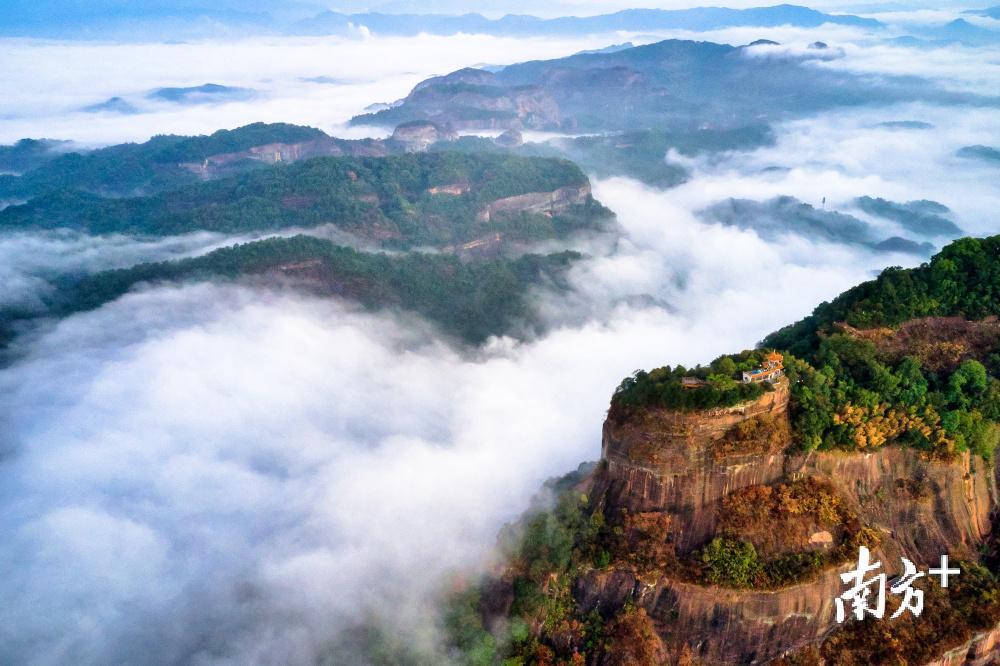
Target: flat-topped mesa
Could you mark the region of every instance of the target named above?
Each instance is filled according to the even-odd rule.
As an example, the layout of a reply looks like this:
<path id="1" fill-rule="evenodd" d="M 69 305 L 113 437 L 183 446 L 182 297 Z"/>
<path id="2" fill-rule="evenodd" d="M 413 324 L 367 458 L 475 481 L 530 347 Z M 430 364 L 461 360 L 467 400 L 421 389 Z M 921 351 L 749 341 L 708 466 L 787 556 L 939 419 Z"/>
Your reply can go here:
<path id="1" fill-rule="evenodd" d="M 613 436 L 612 451 L 596 481 L 608 484 L 608 502 L 621 507 L 661 504 L 670 515 L 671 537 L 677 545 L 678 555 L 705 540 L 725 521 L 723 496 L 733 495 L 753 478 L 780 476 L 782 461 L 788 477 L 817 479 L 857 515 L 859 525 L 872 529 L 880 540 L 874 554 L 891 576 L 900 573 L 900 556 L 925 564 L 936 564 L 941 554 L 948 553 L 954 561 L 973 559 L 991 530 L 990 515 L 997 505 L 992 469 L 980 458 L 964 453 L 952 462 L 930 461 L 911 448 L 889 447 L 873 453 L 823 452 L 808 456 L 767 453 L 743 457 L 743 463 L 722 462 L 713 473 L 710 462 L 697 461 L 684 471 L 663 460 L 654 469 L 638 466 L 619 450 L 621 429 L 605 428 Z M 584 613 L 596 609 L 608 614 L 630 602 L 646 610 L 662 642 L 674 650 L 676 660 L 688 648 L 705 664 L 764 663 L 821 641 L 839 626 L 835 618 L 834 599 L 845 590 L 840 577 L 853 563 L 833 564 L 810 579 L 774 590 L 728 588 L 682 581 L 668 568 L 652 577 L 627 568 L 593 569 L 578 580 L 574 594 Z M 969 649 L 958 651 L 941 664 L 979 664 L 987 662 L 961 658 L 967 652 L 995 656 L 994 634 L 970 637 Z M 675 456 L 689 443 L 692 453 L 706 446 L 677 435 L 668 446 Z M 823 549 L 823 532 L 812 533 L 809 548 Z M 732 417 L 730 408 L 718 411 Z"/>
<path id="2" fill-rule="evenodd" d="M 675 515 L 673 540 L 679 554 L 683 554 L 699 547 L 714 533 L 716 505 L 726 495 L 748 486 L 772 483 L 784 476 L 785 450 L 791 442 L 788 414 L 789 386 L 787 378 L 776 376 L 773 389 L 753 400 L 727 407 L 691 411 L 657 408 L 639 410 L 621 423 L 610 417 L 604 424 L 602 445 L 603 481 L 607 486 L 609 502 L 632 511 L 662 511 Z"/>
<path id="3" fill-rule="evenodd" d="M 791 384 L 779 353 L 758 356 L 759 364 L 731 375 L 723 362 L 712 367 L 719 372 L 667 368 L 636 375 L 619 388 L 603 430 L 602 464 L 595 470 L 588 493 L 605 501 L 605 516 L 625 515 L 623 526 L 658 524 L 657 543 L 666 544 L 679 562 L 702 562 L 709 544 L 719 537 L 753 543 L 762 562 L 799 553 L 828 558 L 812 574 L 769 589 L 739 589 L 686 579 L 678 565 L 647 569 L 619 566 L 589 571 L 578 580 L 573 592 L 583 612 L 612 613 L 629 602 L 644 609 L 668 651 L 690 650 L 705 664 L 761 663 L 820 642 L 837 626 L 833 601 L 842 590 L 840 575 L 850 564 L 843 553 L 863 533 L 890 575 L 898 574 L 901 556 L 932 564 L 945 552 L 957 561 L 973 559 L 991 531 L 991 513 L 998 503 L 992 467 L 980 457 L 965 452 L 946 462 L 909 447 L 891 446 L 869 452 L 817 451 L 807 454 L 794 445 L 790 412 Z M 841 507 L 836 521 L 803 514 L 801 506 L 787 515 L 780 512 L 797 492 L 821 505 Z M 698 410 L 697 404 L 722 404 Z M 775 497 L 785 498 L 773 505 L 765 504 Z"/>
<path id="4" fill-rule="evenodd" d="M 990 465 L 966 452 L 950 462 L 933 460 L 911 448 L 887 447 L 871 453 L 832 451 L 803 454 L 793 445 L 789 414 L 790 382 L 783 374 L 773 373 L 770 390 L 754 399 L 726 407 L 692 410 L 647 407 L 613 415 L 604 424 L 602 463 L 595 471 L 591 495 L 604 497 L 612 516 L 623 510 L 632 515 L 667 514 L 665 537 L 679 559 L 693 556 L 714 538 L 732 529 L 726 518 L 727 507 L 742 490 L 747 497 L 768 496 L 760 486 L 782 487 L 799 479 L 819 484 L 857 518 L 857 524 L 877 535 L 876 553 L 892 576 L 897 573 L 902 556 L 933 564 L 943 552 L 956 560 L 973 558 L 991 529 L 990 515 L 996 504 L 996 486 Z M 834 559 L 813 577 L 776 589 L 736 589 L 682 580 L 672 569 L 642 573 L 627 568 L 596 569 L 579 578 L 574 593 L 583 611 L 611 612 L 630 601 L 646 610 L 661 640 L 673 650 L 691 649 L 704 664 L 765 663 L 784 654 L 821 642 L 836 626 L 833 599 L 844 590 L 839 576 L 850 564 Z M 790 538 L 787 548 L 828 552 L 837 545 L 832 534 L 806 520 L 797 528 L 783 519 L 776 531 Z M 766 541 L 766 523 L 739 537 Z M 685 390 L 699 390 L 706 382 L 679 382 Z"/>
<path id="5" fill-rule="evenodd" d="M 997 302 L 1000 275 L 1000 236 L 956 241 L 920 269 L 894 269 L 818 308 L 810 317 L 766 338 L 769 347 L 720 356 L 706 365 L 662 367 L 634 372 L 615 388 L 603 431 L 602 460 L 588 476 L 569 475 L 554 510 L 526 516 L 525 538 L 498 580 L 488 606 L 507 619 L 521 617 L 555 658 L 568 661 L 580 653 L 588 664 L 619 663 L 620 641 L 591 648 L 590 635 L 569 637 L 561 589 L 572 591 L 572 620 L 584 625 L 599 616 L 606 636 L 636 636 L 637 663 L 764 664 L 786 657 L 781 663 L 912 663 L 927 666 L 971 666 L 994 662 L 1000 654 L 1000 609 L 996 534 L 1000 471 L 995 464 L 1000 438 L 1000 376 L 996 374 Z M 909 618 L 898 594 L 887 589 L 885 618 L 838 623 L 837 599 L 852 592 L 842 574 L 856 569 L 861 546 L 870 549 L 877 572 L 896 582 L 907 558 L 925 576 L 915 586 L 924 590 L 924 614 Z M 961 572 L 947 589 L 933 578 L 944 557 Z M 551 558 L 566 543 L 578 544 L 568 560 Z"/>

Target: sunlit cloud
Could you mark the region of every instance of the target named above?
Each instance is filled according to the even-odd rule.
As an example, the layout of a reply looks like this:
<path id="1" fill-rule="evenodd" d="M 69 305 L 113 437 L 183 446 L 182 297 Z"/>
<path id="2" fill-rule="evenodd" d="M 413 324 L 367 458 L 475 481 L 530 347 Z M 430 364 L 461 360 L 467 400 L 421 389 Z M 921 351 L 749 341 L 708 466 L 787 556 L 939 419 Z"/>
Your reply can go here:
<path id="1" fill-rule="evenodd" d="M 601 47 L 611 43 L 604 37 L 511 39 L 478 35 L 424 36 L 370 39 L 328 38 L 259 38 L 243 41 L 135 44 L 0 40 L 0 90 L 18 90 L 18 95 L 6 99 L 0 114 L 0 142 L 10 143 L 26 136 L 72 139 L 87 145 L 146 140 L 154 133 L 201 134 L 255 122 L 288 122 L 315 126 L 346 138 L 372 135 L 372 128 L 355 131 L 343 125 L 373 102 L 390 102 L 405 96 L 417 82 L 431 76 L 482 63 L 507 64 L 531 59 L 562 57 L 583 49 Z M 151 101 L 144 96 L 154 88 L 198 86 L 208 82 L 257 90 L 254 100 L 190 106 Z M 82 108 L 117 96 L 133 103 L 143 114 L 81 113 Z M 307 81 L 324 76 L 333 84 Z"/>
<path id="2" fill-rule="evenodd" d="M 570 273 L 574 292 L 558 295 L 541 288 L 533 296 L 550 330 L 528 343 L 501 337 L 474 351 L 447 346 L 426 321 L 391 313 L 372 314 L 335 300 L 317 300 L 289 290 L 203 284 L 144 287 L 93 312 L 77 314 L 37 333 L 0 377 L 0 571 L 0 663 L 316 663 L 344 646 L 344 633 L 373 618 L 387 623 L 402 640 L 432 655 L 439 647 L 434 603 L 452 571 L 477 572 L 490 557 L 498 528 L 521 512 L 544 480 L 599 456 L 601 423 L 614 385 L 635 369 L 678 363 L 692 365 L 746 347 L 889 264 L 913 265 L 920 257 L 878 254 L 859 247 L 817 243 L 792 231 L 776 239 L 704 221 L 698 211 L 730 197 L 760 200 L 787 194 L 818 207 L 847 209 L 864 194 L 898 201 L 931 198 L 952 208 L 957 224 L 973 234 L 996 232 L 996 168 L 955 157 L 956 149 L 1000 136 L 995 110 L 913 105 L 833 111 L 779 125 L 774 147 L 691 159 L 671 154 L 692 172 L 688 184 L 663 192 L 624 178 L 594 180 L 594 195 L 617 213 L 622 235 L 616 244 L 579 241 L 587 255 Z M 0 141 L 41 135 L 99 144 L 169 132 L 198 133 L 260 120 L 300 122 L 344 135 L 343 122 L 372 102 L 400 98 L 420 79 L 470 64 L 557 56 L 615 40 L 514 40 L 473 36 L 377 38 L 299 39 L 157 45 L 3 42 L 0 89 L 10 92 L 0 123 Z M 0 236 L 0 276 L 9 287 L 1 303 L 32 304 L 47 293 L 47 277 L 200 253 L 248 238 L 200 234 L 162 240 L 8 233 Z M 772 35 L 803 46 L 823 36 L 845 48 L 845 57 L 826 65 L 873 72 L 910 73 L 920 64 L 911 51 L 866 45 L 857 33 L 732 30 L 737 44 Z M 154 105 L 142 96 L 153 87 L 197 85 L 208 81 L 257 89 L 258 100 L 192 108 Z M 994 62 L 979 66 L 967 49 L 942 49 L 929 54 L 924 73 L 965 86 L 994 77 Z M 115 95 L 136 99 L 146 112 L 135 116 L 82 115 L 75 108 Z M 884 127 L 886 120 L 917 120 L 934 126 L 923 131 Z M 900 232 L 890 221 L 867 219 L 886 235 Z"/>

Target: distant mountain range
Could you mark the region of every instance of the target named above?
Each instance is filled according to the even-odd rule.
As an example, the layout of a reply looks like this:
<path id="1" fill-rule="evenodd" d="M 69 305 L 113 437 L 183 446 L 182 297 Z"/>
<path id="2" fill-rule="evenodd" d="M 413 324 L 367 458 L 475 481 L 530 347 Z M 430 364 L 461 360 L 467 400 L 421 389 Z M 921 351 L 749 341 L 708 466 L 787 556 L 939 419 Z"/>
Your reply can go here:
<path id="1" fill-rule="evenodd" d="M 292 27 L 293 32 L 324 34 L 344 32 L 361 25 L 376 33 L 406 35 L 428 32 L 436 34 L 452 34 L 462 32 L 511 36 L 551 34 L 588 34 L 618 31 L 642 31 L 671 29 L 703 31 L 742 26 L 769 27 L 788 25 L 799 27 L 816 27 L 827 23 L 875 29 L 885 27 L 879 21 L 856 16 L 827 14 L 806 7 L 785 4 L 776 6 L 745 9 L 709 7 L 675 10 L 649 9 L 630 9 L 610 14 L 585 17 L 566 17 L 546 19 L 522 15 L 508 15 L 498 19 L 489 19 L 477 14 L 458 15 L 383 14 L 377 13 L 351 14 L 327 12 L 299 23 Z"/>
<path id="2" fill-rule="evenodd" d="M 922 46 L 930 46 L 934 47 L 956 43 L 968 46 L 986 46 L 1000 43 L 1000 31 L 980 26 L 960 18 L 943 25 L 934 26 L 916 31 L 917 38 L 910 36 L 898 38 L 895 42 L 903 45 Z"/>
<path id="3" fill-rule="evenodd" d="M 672 29 L 702 31 L 734 27 L 771 27 L 784 25 L 807 27 L 834 24 L 873 29 L 885 27 L 879 21 L 846 14 L 829 14 L 801 6 L 787 4 L 745 9 L 706 7 L 677 10 L 633 9 L 595 16 L 550 18 L 510 14 L 493 20 L 480 14 L 359 13 L 324 11 L 309 3 L 275 3 L 264 0 L 237 5 L 228 2 L 210 3 L 200 0 L 188 0 L 179 2 L 103 0 L 68 7 L 58 0 L 10 0 L 0 5 L 0 35 L 75 38 L 115 37 L 120 39 L 161 38 L 177 39 L 224 34 L 226 29 L 275 33 L 319 35 L 352 33 L 362 26 L 375 33 L 394 35 L 477 33 L 509 36 L 557 34 L 568 35 Z"/>
<path id="4" fill-rule="evenodd" d="M 921 79 L 885 76 L 877 80 L 815 65 L 811 60 L 826 59 L 827 49 L 815 48 L 806 55 L 788 55 L 772 42 L 759 42 L 743 47 L 683 40 L 668 40 L 607 53 L 581 54 L 559 59 L 521 63 L 496 71 L 468 68 L 420 82 L 405 99 L 351 120 L 356 124 L 395 126 L 403 122 L 428 121 L 452 130 L 523 128 L 567 132 L 603 132 L 655 128 L 677 131 L 701 128 L 730 129 L 780 120 L 839 106 L 856 106 L 921 100 L 945 103 L 997 104 L 997 99 L 944 91 Z"/>
<path id="5" fill-rule="evenodd" d="M 247 2 L 196 0 L 95 0 L 85 3 L 68 3 L 63 0 L 6 0 L 0 4 L 0 37 L 11 36 L 70 39 L 159 40 L 171 41 L 215 37 L 244 37 L 248 35 L 357 35 L 361 31 L 391 36 L 481 34 L 512 37 L 552 35 L 569 36 L 622 32 L 641 33 L 670 30 L 701 32 L 739 27 L 771 28 L 781 26 L 812 28 L 835 24 L 879 33 L 889 26 L 876 19 L 852 14 L 823 12 L 804 6 L 787 4 L 739 9 L 720 7 L 699 7 L 684 9 L 630 9 L 598 15 L 548 18 L 511 13 L 489 17 L 479 13 L 444 13 L 440 5 L 376 4 L 355 12 L 363 3 L 338 3 L 335 11 L 324 3 L 251 0 Z M 1000 31 L 991 29 L 988 19 L 1000 18 L 1000 6 L 965 11 L 976 23 L 960 18 L 948 23 L 905 27 L 905 32 L 887 30 L 898 35 L 891 42 L 906 47 L 931 47 L 954 43 L 970 46 L 992 45 L 1000 41 Z M 477 2 L 476 9 L 491 10 L 491 5 Z"/>
<path id="6" fill-rule="evenodd" d="M 962 13 L 969 15 L 982 16 L 1000 20 L 1000 5 L 978 10 L 968 10 Z"/>

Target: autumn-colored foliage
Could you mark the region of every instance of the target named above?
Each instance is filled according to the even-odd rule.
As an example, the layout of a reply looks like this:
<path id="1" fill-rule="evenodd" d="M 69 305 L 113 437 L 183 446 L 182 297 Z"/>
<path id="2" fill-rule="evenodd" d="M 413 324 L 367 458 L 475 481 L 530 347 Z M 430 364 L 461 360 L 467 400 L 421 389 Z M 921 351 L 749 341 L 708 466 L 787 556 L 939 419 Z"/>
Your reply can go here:
<path id="1" fill-rule="evenodd" d="M 787 446 L 792 439 L 789 421 L 784 415 L 762 414 L 739 423 L 714 445 L 712 452 L 714 460 L 719 461 L 733 455 L 761 454 L 770 451 L 778 451 Z"/>
<path id="2" fill-rule="evenodd" d="M 666 651 L 651 620 L 643 608 L 626 610 L 611 623 L 609 633 L 610 639 L 608 649 L 603 663 L 609 666 L 660 666 L 666 662 Z"/>
<path id="3" fill-rule="evenodd" d="M 946 590 L 924 579 L 915 584 L 924 590 L 924 608 L 919 618 L 907 613 L 895 619 L 889 619 L 899 600 L 891 598 L 885 618 L 881 620 L 869 618 L 862 622 L 855 621 L 829 637 L 821 646 L 820 653 L 826 663 L 848 666 L 859 666 L 871 664 L 920 664 L 930 662 L 944 652 L 961 644 L 975 632 L 991 628 L 1000 620 L 1000 590 L 995 576 L 983 567 L 973 562 L 960 562 L 961 575 L 955 578 Z"/>
<path id="4" fill-rule="evenodd" d="M 932 450 L 938 457 L 947 458 L 955 452 L 955 443 L 940 425 L 940 417 L 931 405 L 925 406 L 922 410 L 912 407 L 906 410 L 891 407 L 884 402 L 872 407 L 862 407 L 847 403 L 833 416 L 833 425 L 844 425 L 852 429 L 852 439 L 857 449 L 872 449 L 879 448 L 898 439 L 905 434 L 912 434 L 927 442 Z"/>

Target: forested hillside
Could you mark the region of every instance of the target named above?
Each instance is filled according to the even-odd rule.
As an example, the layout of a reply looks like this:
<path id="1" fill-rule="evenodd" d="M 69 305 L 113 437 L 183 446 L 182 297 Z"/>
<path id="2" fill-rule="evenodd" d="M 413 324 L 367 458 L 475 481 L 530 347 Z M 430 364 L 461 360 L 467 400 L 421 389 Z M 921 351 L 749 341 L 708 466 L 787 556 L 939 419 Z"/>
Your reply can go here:
<path id="1" fill-rule="evenodd" d="M 557 237 L 576 230 L 600 228 L 611 213 L 589 198 L 588 178 L 574 164 L 560 159 L 524 158 L 499 154 L 432 153 L 399 155 L 382 158 L 327 157 L 268 167 L 151 196 L 128 198 L 103 198 L 84 192 L 61 190 L 0 211 L 0 229 L 74 229 L 96 234 L 123 233 L 162 236 L 202 230 L 232 233 L 311 227 L 330 223 L 386 246 L 398 248 L 468 242 L 488 233 L 500 232 L 507 237 L 526 241 Z M 497 200 L 532 193 L 548 193 L 567 188 L 567 197 L 545 210 L 518 210 L 517 205 L 507 206 L 505 214 L 483 219 L 484 208 Z"/>
<path id="2" fill-rule="evenodd" d="M 919 269 L 893 269 L 817 308 L 811 317 L 766 338 L 779 352 L 756 350 L 722 356 L 707 366 L 661 368 L 627 377 L 614 393 L 604 431 L 601 463 L 550 483 L 543 497 L 556 500 L 534 508 L 500 535 L 505 568 L 455 595 L 445 621 L 461 663 L 652 664 L 766 662 L 783 655 L 784 663 L 924 663 L 996 626 L 1000 613 L 996 543 L 987 520 L 974 514 L 996 504 L 992 491 L 995 449 L 1000 439 L 1000 324 L 996 319 L 1000 281 L 1000 237 L 957 240 Z M 837 624 L 830 615 L 830 585 L 862 545 L 884 553 L 948 552 L 961 561 L 961 581 L 946 590 L 922 584 L 928 603 L 922 617 Z M 780 357 L 785 375 L 768 384 L 741 384 L 738 374 Z M 806 620 L 786 610 L 791 607 L 810 612 Z"/>
<path id="3" fill-rule="evenodd" d="M 417 313 L 438 325 L 447 333 L 466 342 L 479 343 L 489 336 L 508 333 L 526 337 L 541 326 L 528 294 L 531 288 L 546 285 L 556 289 L 567 288 L 564 272 L 579 255 L 569 252 L 466 262 L 453 255 L 413 253 L 398 255 L 359 252 L 316 237 L 298 236 L 290 238 L 275 238 L 233 246 L 190 259 L 138 265 L 130 268 L 103 272 L 80 279 L 64 279 L 48 301 L 48 310 L 43 313 L 0 311 L 0 341 L 12 339 L 18 329 L 41 317 L 59 317 L 98 307 L 121 296 L 137 286 L 196 281 L 258 280 L 273 286 L 289 285 L 319 296 L 344 298 L 370 309 L 389 308 Z"/>
<path id="4" fill-rule="evenodd" d="M 24 173 L 19 176 L 0 176 L 0 198 L 28 198 L 57 190 L 76 190 L 106 195 L 125 196 L 169 190 L 199 181 L 196 172 L 181 166 L 185 163 L 198 163 L 213 155 L 237 152 L 271 143 L 292 143 L 323 138 L 328 136 L 318 129 L 282 123 L 270 124 L 257 123 L 232 130 L 221 130 L 207 136 L 158 135 L 143 143 L 126 143 L 90 151 L 56 151 L 50 142 L 21 142 L 0 151 L 0 166 L 6 152 L 10 159 L 20 156 L 16 162 L 12 162 L 10 170 Z M 243 170 L 263 165 L 246 159 L 240 166 Z"/>
<path id="5" fill-rule="evenodd" d="M 818 306 L 811 315 L 766 337 L 763 342 L 764 346 L 786 349 L 801 356 L 806 356 L 816 349 L 822 334 L 831 332 L 834 322 L 843 322 L 858 328 L 896 326 L 909 319 L 932 316 L 958 316 L 973 320 L 1000 313 L 1000 237 L 964 238 L 950 244 L 928 262 L 915 269 L 888 268 L 874 280 L 863 283 L 845 292 L 832 301 Z"/>

